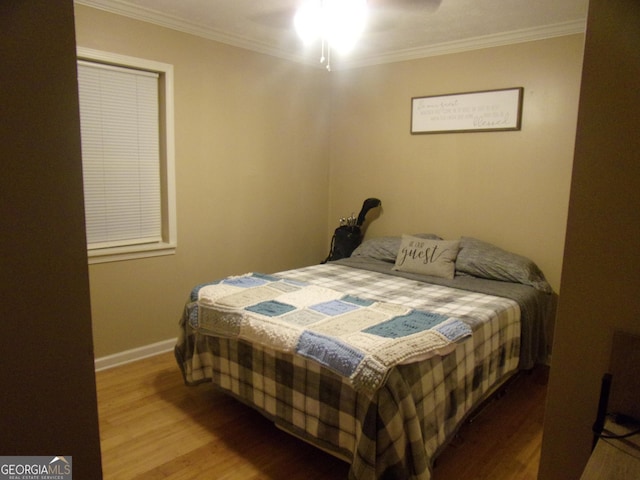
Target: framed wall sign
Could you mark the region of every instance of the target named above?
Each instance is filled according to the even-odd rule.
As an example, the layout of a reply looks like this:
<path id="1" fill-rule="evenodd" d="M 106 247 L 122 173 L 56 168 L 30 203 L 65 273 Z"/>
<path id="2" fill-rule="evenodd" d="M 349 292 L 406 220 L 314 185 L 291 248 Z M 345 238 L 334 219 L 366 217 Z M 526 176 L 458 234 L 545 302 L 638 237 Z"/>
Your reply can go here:
<path id="1" fill-rule="evenodd" d="M 416 97 L 411 98 L 411 134 L 455 133 L 463 132 L 510 131 L 521 129 L 521 123 L 523 96 L 523 87 L 432 96 Z"/>

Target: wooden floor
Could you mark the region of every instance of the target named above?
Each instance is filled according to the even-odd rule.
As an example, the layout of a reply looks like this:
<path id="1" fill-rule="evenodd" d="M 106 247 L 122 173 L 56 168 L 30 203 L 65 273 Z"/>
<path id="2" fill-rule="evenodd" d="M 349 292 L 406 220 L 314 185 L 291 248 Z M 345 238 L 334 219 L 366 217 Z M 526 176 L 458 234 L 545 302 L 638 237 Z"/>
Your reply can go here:
<path id="1" fill-rule="evenodd" d="M 209 384 L 193 387 L 185 387 L 172 353 L 168 353 L 97 373 L 97 386 L 104 480 L 146 479 L 236 479 L 336 480 L 346 478 L 348 470 L 347 464 L 277 429 L 273 424 L 246 406 L 216 391 Z M 507 479 L 536 480 L 540 450 L 547 369 L 539 366 L 533 373 L 518 377 L 505 395 L 488 404 L 473 422 L 464 425 L 459 435 L 437 460 L 433 480 L 478 479 L 502 480 Z"/>

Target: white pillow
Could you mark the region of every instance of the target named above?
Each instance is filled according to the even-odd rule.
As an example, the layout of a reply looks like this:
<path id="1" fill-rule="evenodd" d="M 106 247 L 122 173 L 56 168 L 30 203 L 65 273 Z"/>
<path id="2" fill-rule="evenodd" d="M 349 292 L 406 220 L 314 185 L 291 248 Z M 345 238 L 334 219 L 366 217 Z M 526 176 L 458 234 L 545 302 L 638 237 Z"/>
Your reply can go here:
<path id="1" fill-rule="evenodd" d="M 458 254 L 459 246 L 459 240 L 448 241 L 444 240 L 431 240 L 408 235 L 402 235 L 402 240 L 393 270 L 434 276 L 453 279 L 455 274 L 455 261 Z"/>

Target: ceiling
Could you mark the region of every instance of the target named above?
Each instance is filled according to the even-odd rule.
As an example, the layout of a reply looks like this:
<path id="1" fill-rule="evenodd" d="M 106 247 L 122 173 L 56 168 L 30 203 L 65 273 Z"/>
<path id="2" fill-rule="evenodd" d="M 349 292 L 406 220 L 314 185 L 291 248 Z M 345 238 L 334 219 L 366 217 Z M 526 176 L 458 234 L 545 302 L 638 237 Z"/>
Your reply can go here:
<path id="1" fill-rule="evenodd" d="M 411 59 L 584 32 L 588 4 L 588 0 L 368 0 L 369 12 L 365 32 L 355 48 L 346 56 L 333 55 L 332 61 L 334 68 L 360 66 Z M 293 29 L 293 15 L 302 0 L 75 0 L 75 3 L 93 7 L 171 28 L 228 44 L 295 61 L 319 65 L 320 45 L 305 49 Z"/>

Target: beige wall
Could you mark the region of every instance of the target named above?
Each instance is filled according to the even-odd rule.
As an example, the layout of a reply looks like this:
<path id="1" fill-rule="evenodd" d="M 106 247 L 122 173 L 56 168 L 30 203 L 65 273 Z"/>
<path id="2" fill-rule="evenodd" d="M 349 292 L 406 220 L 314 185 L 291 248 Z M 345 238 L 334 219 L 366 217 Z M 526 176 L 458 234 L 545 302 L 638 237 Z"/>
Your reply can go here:
<path id="1" fill-rule="evenodd" d="M 555 289 L 559 287 L 575 133 L 583 43 L 583 34 L 540 41 L 332 73 L 333 78 L 331 146 L 330 221 L 356 210 L 364 197 L 375 196 L 383 201 L 383 213 L 369 228 L 368 235 L 432 232 L 447 238 L 474 236 L 535 259 Z M 522 131 L 510 132 L 410 135 L 410 97 L 524 86 Z"/>
<path id="2" fill-rule="evenodd" d="M 587 32 L 575 153 L 561 290 L 547 403 L 539 479 L 544 480 L 578 479 L 590 453 L 592 437 L 591 428 L 595 419 L 602 375 L 608 370 L 614 330 L 620 330 L 640 334 L 640 255 L 638 251 L 640 232 L 640 137 L 638 133 L 640 58 L 637 53 L 640 48 L 640 3 L 635 0 L 591 0 Z M 635 365 L 636 376 L 640 367 Z"/>
<path id="3" fill-rule="evenodd" d="M 177 336 L 177 322 L 190 289 L 197 283 L 247 271 L 271 272 L 318 262 L 326 255 L 328 194 L 327 90 L 329 77 L 321 71 L 275 58 L 227 46 L 200 38 L 82 6 L 76 6 L 77 45 L 174 64 L 175 81 L 175 112 L 178 242 L 177 254 L 171 256 L 90 266 L 91 294 L 96 356 L 101 357 Z"/>
<path id="4" fill-rule="evenodd" d="M 96 356 L 103 356 L 173 338 L 186 294 L 197 283 L 250 270 L 270 272 L 318 262 L 326 256 L 331 234 L 339 218 L 359 210 L 365 197 L 376 196 L 383 200 L 383 215 L 369 226 L 368 236 L 430 230 L 447 238 L 472 235 L 533 258 L 544 270 L 556 291 L 559 287 L 576 121 L 583 38 L 579 35 L 412 61 L 329 73 L 82 6 L 76 6 L 77 45 L 174 64 L 175 74 L 177 202 L 178 206 L 178 253 L 173 256 L 97 265 L 90 268 Z M 409 128 L 411 96 L 524 86 L 523 131 L 410 136 Z"/>

